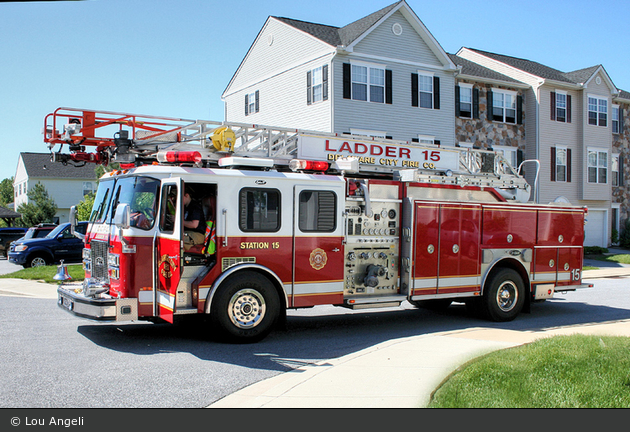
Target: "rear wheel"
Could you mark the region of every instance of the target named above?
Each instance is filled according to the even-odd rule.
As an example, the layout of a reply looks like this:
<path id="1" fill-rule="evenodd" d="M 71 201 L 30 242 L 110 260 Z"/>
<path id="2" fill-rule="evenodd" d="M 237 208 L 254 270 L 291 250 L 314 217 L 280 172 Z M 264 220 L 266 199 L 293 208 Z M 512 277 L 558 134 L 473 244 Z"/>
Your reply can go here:
<path id="1" fill-rule="evenodd" d="M 255 342 L 261 340 L 271 332 L 279 316 L 280 310 L 280 303 L 277 291 L 268 279 L 256 272 L 243 272 L 232 277 L 221 286 L 212 306 L 210 318 L 213 325 L 223 339 L 233 342 Z"/>
<path id="2" fill-rule="evenodd" d="M 487 285 L 483 298 L 483 310 L 487 318 L 497 322 L 512 321 L 521 311 L 525 301 L 525 290 L 523 281 L 519 274 L 513 269 L 505 268 L 498 271 L 492 276 Z"/>

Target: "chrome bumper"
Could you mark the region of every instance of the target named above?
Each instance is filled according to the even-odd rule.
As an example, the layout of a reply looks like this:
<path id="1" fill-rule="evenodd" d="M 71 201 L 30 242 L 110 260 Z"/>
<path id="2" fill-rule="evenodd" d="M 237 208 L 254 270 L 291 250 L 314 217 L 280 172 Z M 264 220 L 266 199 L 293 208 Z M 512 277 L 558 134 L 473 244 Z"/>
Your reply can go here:
<path id="1" fill-rule="evenodd" d="M 138 320 L 138 300 L 134 298 L 119 299 L 109 298 L 95 298 L 87 297 L 70 289 L 60 286 L 57 291 L 58 295 L 58 306 L 68 312 L 76 316 L 83 318 L 100 321 L 134 321 Z"/>

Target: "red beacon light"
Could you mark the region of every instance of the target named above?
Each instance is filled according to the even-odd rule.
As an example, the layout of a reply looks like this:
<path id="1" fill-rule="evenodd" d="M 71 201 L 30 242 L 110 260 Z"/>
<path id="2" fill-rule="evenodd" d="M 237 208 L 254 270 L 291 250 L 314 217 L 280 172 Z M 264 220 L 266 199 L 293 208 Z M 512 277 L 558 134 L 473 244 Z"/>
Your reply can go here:
<path id="1" fill-rule="evenodd" d="M 197 163 L 201 162 L 202 158 L 201 153 L 197 151 L 168 151 L 164 152 L 158 152 L 157 157 L 158 161 L 162 163 Z"/>
<path id="2" fill-rule="evenodd" d="M 303 170 L 310 171 L 318 171 L 322 172 L 328 170 L 329 166 L 328 162 L 322 161 L 312 161 L 306 160 L 294 159 L 289 162 L 289 168 L 293 171 Z"/>

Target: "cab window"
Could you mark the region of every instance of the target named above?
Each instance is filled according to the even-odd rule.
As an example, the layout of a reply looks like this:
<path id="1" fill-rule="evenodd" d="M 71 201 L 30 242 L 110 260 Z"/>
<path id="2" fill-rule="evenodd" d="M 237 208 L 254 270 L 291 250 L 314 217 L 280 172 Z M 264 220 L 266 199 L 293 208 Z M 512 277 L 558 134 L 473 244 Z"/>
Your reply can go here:
<path id="1" fill-rule="evenodd" d="M 303 232 L 333 232 L 336 228 L 336 196 L 334 192 L 330 191 L 315 191 L 303 190 L 299 196 L 299 229 Z"/>
<path id="2" fill-rule="evenodd" d="M 241 230 L 245 232 L 277 232 L 280 228 L 280 192 L 274 189 L 243 188 L 239 194 L 239 225 Z"/>

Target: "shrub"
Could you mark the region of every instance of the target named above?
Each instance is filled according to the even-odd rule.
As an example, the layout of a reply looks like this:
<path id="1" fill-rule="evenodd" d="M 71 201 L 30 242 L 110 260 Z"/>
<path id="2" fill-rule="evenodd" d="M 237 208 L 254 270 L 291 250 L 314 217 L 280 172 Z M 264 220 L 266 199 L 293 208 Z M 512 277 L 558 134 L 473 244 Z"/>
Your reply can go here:
<path id="1" fill-rule="evenodd" d="M 585 246 L 583 249 L 584 255 L 600 255 L 609 252 L 607 248 L 605 248 L 597 246 Z"/>

